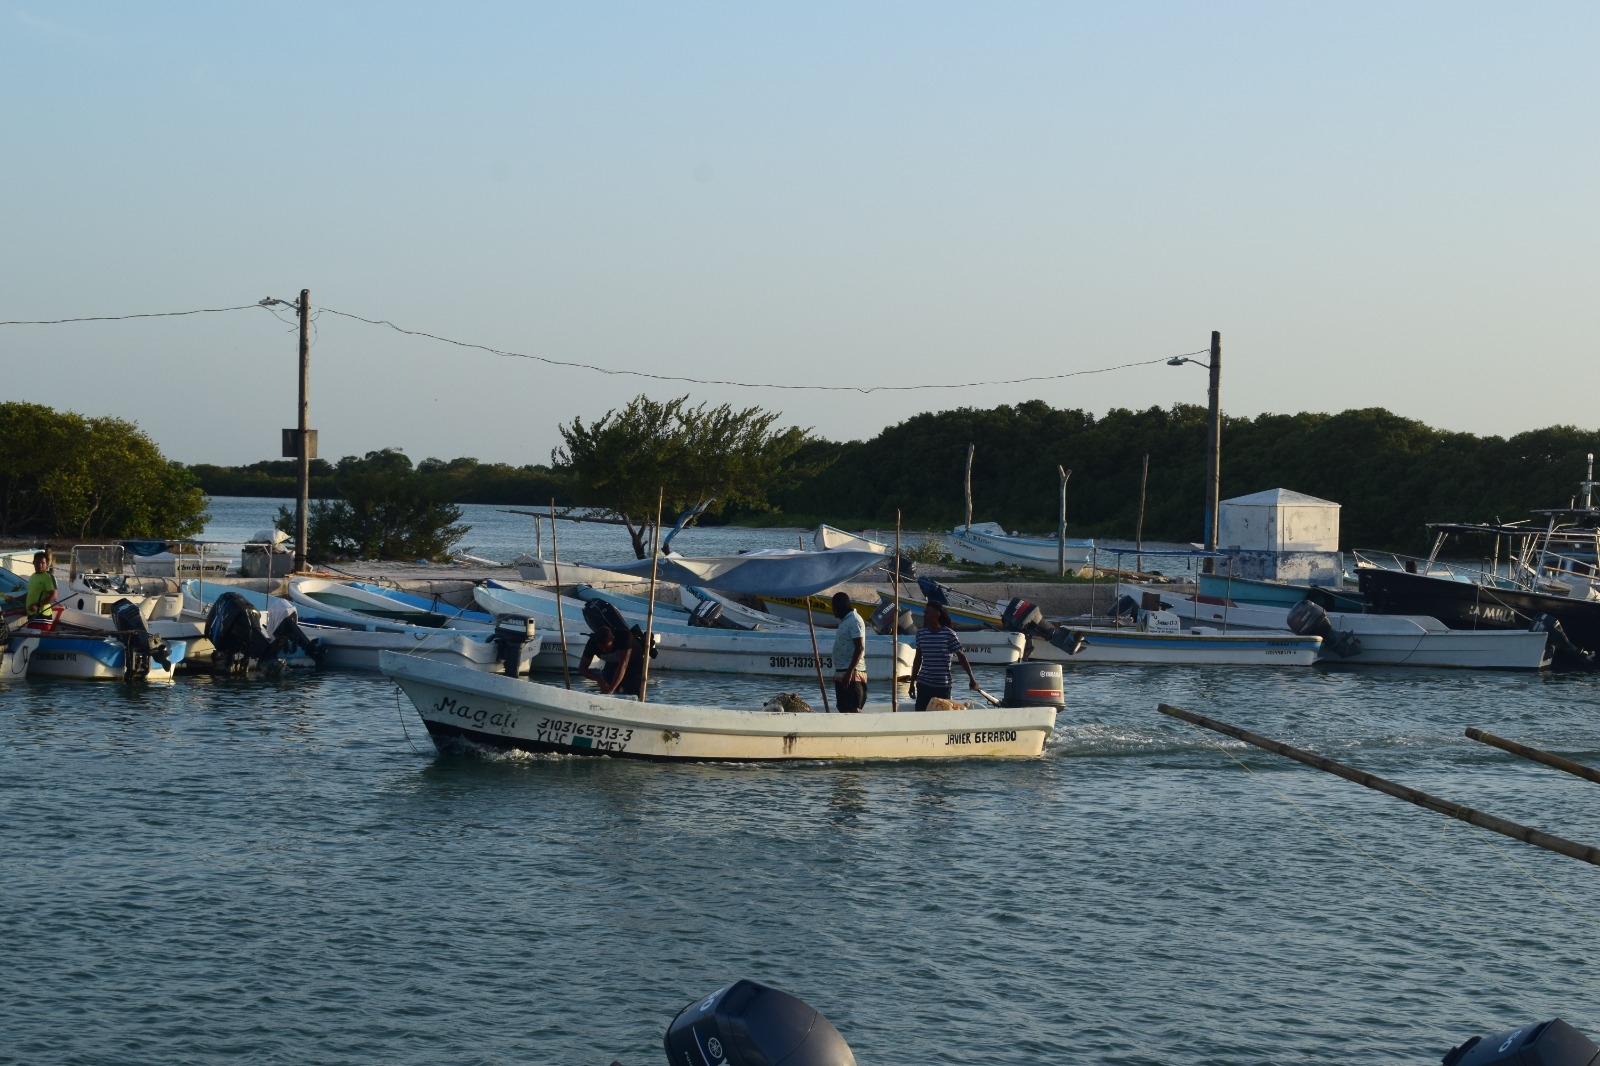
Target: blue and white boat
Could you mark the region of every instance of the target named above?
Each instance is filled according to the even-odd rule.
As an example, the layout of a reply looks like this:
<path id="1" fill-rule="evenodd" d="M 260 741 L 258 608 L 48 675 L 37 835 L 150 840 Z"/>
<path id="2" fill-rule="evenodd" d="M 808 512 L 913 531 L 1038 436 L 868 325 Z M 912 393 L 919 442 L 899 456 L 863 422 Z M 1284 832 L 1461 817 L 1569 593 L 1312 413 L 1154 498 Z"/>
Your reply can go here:
<path id="1" fill-rule="evenodd" d="M 177 666 L 184 658 L 188 647 L 182 640 L 165 643 L 165 661 L 138 651 L 128 639 L 85 633 L 19 630 L 8 639 L 3 669 L 7 677 L 49 677 L 87 680 L 148 681 L 170 681 Z"/>

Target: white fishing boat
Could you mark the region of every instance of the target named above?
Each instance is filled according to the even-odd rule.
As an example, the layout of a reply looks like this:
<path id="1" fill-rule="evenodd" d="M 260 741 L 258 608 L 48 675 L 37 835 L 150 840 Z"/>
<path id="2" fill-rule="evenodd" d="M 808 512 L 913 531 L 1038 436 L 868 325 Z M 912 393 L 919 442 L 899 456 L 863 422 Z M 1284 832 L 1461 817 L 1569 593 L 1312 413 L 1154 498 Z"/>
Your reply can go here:
<path id="1" fill-rule="evenodd" d="M 648 584 L 648 578 L 625 575 L 587 565 L 563 562 L 559 564 L 559 579 L 563 586 L 584 583 L 596 585 L 623 585 L 642 586 Z M 513 561 L 521 580 L 532 584 L 553 585 L 558 580 L 557 566 L 554 562 L 531 555 L 519 555 Z"/>
<path id="2" fill-rule="evenodd" d="M 1057 573 L 1060 560 L 1061 545 L 1058 539 L 1007 534 L 996 522 L 957 527 L 943 539 L 951 554 L 960 559 L 986 565 L 1010 565 L 1051 573 Z M 1096 547 L 1093 540 L 1068 538 L 1065 542 L 1065 563 L 1067 571 L 1074 573 L 1090 563 Z"/>
<path id="3" fill-rule="evenodd" d="M 380 667 L 411 699 L 436 745 L 443 751 L 458 745 L 480 745 L 491 749 L 659 760 L 731 761 L 1030 757 L 1039 755 L 1056 721 L 1053 706 L 911 713 L 865 712 L 850 715 L 776 712 L 648 703 L 475 672 L 386 653 Z"/>
<path id="4" fill-rule="evenodd" d="M 1029 651 L 1029 659 L 1070 663 L 1140 663 L 1172 665 L 1309 666 L 1317 659 L 1323 639 L 1286 632 L 1224 632 L 1206 627 L 1182 628 L 1170 612 L 1142 612 L 1140 624 L 1124 627 L 1062 623 L 1057 634 L 1066 633 L 1082 639 L 1076 646 L 1070 637 L 1055 642 L 1034 638 Z M 1065 650 L 1060 643 L 1076 650 Z"/>
<path id="5" fill-rule="evenodd" d="M 809 634 L 803 631 L 738 631 L 698 627 L 657 617 L 653 626 L 657 654 L 651 663 L 651 671 L 727 673 L 815 679 L 819 654 L 824 675 L 833 672 L 832 635 L 820 636 L 814 650 Z M 514 590 L 493 581 L 473 590 L 478 606 L 491 615 L 521 615 L 535 618 L 549 648 L 560 644 L 557 611 L 565 618 L 568 664 L 576 664 L 590 632 L 580 603 L 531 588 Z M 868 677 L 876 680 L 908 674 L 915 651 L 907 644 L 869 633 L 866 651 Z M 645 618 L 623 611 L 624 618 L 644 630 Z M 534 667 L 548 669 L 542 659 Z"/>
<path id="6" fill-rule="evenodd" d="M 316 587 L 326 598 L 320 600 L 307 591 L 297 603 L 299 628 L 323 650 L 323 668 L 378 671 L 380 652 L 389 652 L 422 657 L 479 671 L 502 671 L 507 639 L 517 644 L 517 669 L 519 673 L 534 667 L 544 647 L 544 636 L 536 627 L 532 633 L 507 634 L 498 632 L 494 624 L 458 619 L 453 626 L 411 624 L 394 618 L 407 605 L 352 586 L 342 586 L 345 592 Z M 272 596 L 208 583 L 201 592 L 196 583 L 195 592 L 208 606 L 224 594 L 234 591 L 264 615 L 271 610 Z M 335 601 L 367 603 L 386 613 L 379 616 L 335 605 Z M 429 616 L 425 610 L 415 609 L 416 617 Z"/>
<path id="7" fill-rule="evenodd" d="M 1550 665 L 1552 654 L 1548 633 L 1542 631 L 1489 629 L 1452 630 L 1436 619 L 1425 616 L 1374 614 L 1326 611 L 1329 632 L 1325 633 L 1320 659 L 1327 664 L 1402 666 L 1472 669 L 1538 670 Z M 1215 602 L 1170 589 L 1123 585 L 1120 590 L 1137 596 L 1148 593 L 1158 596 L 1161 607 L 1186 621 L 1225 626 L 1227 632 L 1290 632 L 1289 609 L 1228 601 Z"/>

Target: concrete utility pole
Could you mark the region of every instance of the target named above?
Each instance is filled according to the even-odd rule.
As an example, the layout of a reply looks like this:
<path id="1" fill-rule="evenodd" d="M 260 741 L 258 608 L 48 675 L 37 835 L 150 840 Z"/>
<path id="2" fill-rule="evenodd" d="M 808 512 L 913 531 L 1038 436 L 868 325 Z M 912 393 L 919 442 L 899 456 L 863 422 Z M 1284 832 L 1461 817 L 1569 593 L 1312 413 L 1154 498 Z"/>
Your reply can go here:
<path id="1" fill-rule="evenodd" d="M 302 289 L 298 303 L 299 321 L 299 380 L 298 423 L 295 443 L 298 463 L 297 472 L 297 494 L 294 568 L 297 573 L 307 569 L 309 466 L 311 451 L 308 418 L 310 326 L 309 301 L 309 289 Z"/>
<path id="2" fill-rule="evenodd" d="M 1219 533 L 1218 527 L 1220 502 L 1220 432 L 1221 428 L 1220 395 L 1221 345 L 1220 332 L 1212 331 L 1209 361 L 1206 365 L 1188 356 L 1175 356 L 1167 361 L 1168 365 L 1178 366 L 1187 363 L 1207 366 L 1209 371 L 1209 415 L 1206 487 L 1205 543 L 1206 550 L 1214 552 L 1217 548 Z M 1214 573 L 1215 559 L 1208 556 L 1204 562 L 1204 573 Z"/>
<path id="3" fill-rule="evenodd" d="M 1221 428 L 1220 393 L 1221 345 L 1220 332 L 1212 331 L 1209 370 L 1209 440 L 1208 444 L 1206 549 L 1213 551 L 1217 550 L 1220 498 L 1220 432 Z M 1206 560 L 1206 572 L 1213 572 L 1215 560 Z"/>

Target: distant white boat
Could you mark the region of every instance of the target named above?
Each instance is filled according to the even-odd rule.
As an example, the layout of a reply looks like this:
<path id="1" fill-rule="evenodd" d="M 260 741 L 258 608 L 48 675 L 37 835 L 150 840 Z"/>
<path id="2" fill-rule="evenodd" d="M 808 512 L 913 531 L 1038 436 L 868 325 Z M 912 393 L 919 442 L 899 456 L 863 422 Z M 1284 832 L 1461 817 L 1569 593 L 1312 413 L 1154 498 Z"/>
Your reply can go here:
<path id="1" fill-rule="evenodd" d="M 648 584 L 648 579 L 618 573 L 583 564 L 563 562 L 559 564 L 559 580 L 563 587 L 581 583 L 592 584 Z M 553 585 L 557 580 L 557 566 L 554 562 L 532 555 L 519 555 L 513 561 L 521 580 L 532 584 Z"/>
<path id="2" fill-rule="evenodd" d="M 1048 641 L 1034 637 L 1029 653 L 1031 659 L 1069 663 L 1142 663 L 1172 665 L 1309 666 L 1316 660 L 1322 643 L 1321 637 L 1296 635 L 1288 632 L 1223 632 L 1207 627 L 1181 628 L 1169 612 L 1144 612 L 1144 620 L 1139 626 L 1117 627 L 1063 623 L 1059 629 L 1082 637 L 1081 647 L 1071 653 Z"/>
<path id="3" fill-rule="evenodd" d="M 987 565 L 1011 565 L 1052 573 L 1058 570 L 1060 546 L 1057 539 L 1008 534 L 996 523 L 978 523 L 970 527 L 959 526 L 943 538 L 952 555 L 967 561 Z M 1095 550 L 1095 541 L 1082 539 L 1067 539 L 1065 543 L 1065 563 L 1069 572 L 1075 572 L 1088 565 Z"/>
<path id="4" fill-rule="evenodd" d="M 494 749 L 659 760 L 731 761 L 858 760 L 1023 757 L 1039 756 L 1056 720 L 1054 707 L 1005 708 L 896 714 L 877 711 L 853 714 L 790 713 L 648 703 L 469 671 L 385 653 L 380 667 L 411 699 L 436 745 L 443 751 L 464 742 Z"/>

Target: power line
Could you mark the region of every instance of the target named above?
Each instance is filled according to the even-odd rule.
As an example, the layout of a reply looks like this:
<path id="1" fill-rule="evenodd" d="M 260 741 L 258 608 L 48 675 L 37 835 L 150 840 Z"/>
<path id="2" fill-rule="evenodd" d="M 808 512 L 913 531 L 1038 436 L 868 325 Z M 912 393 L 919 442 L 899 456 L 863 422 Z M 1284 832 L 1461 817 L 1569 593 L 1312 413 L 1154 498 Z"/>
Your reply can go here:
<path id="1" fill-rule="evenodd" d="M 586 370 L 609 376 L 629 376 L 665 382 L 790 391 L 849 392 L 865 395 L 882 392 L 903 392 L 1014 385 L 1061 380 L 1165 363 L 1172 359 L 1208 354 L 1209 349 L 1097 368 L 1014 378 L 952 383 L 929 383 L 898 385 L 861 386 L 751 382 L 654 373 L 646 371 L 613 368 L 501 349 L 400 326 L 388 320 L 377 320 L 323 306 L 314 310 L 313 321 L 324 312 L 367 324 L 387 328 L 405 335 L 424 338 L 459 347 L 478 350 L 501 357 L 523 359 L 558 367 Z M 187 316 L 264 308 L 273 314 L 268 300 L 256 303 L 231 307 L 108 316 L 89 316 L 48 320 L 18 320 L 0 321 L 0 326 L 47 325 Z"/>
<path id="2" fill-rule="evenodd" d="M 849 392 L 862 394 L 951 389 L 1006 385 L 1059 380 L 1067 378 L 1104 373 L 1135 367 L 1165 363 L 1170 356 L 1093 369 L 1006 379 L 956 383 L 933 383 L 904 385 L 854 386 L 744 382 L 724 379 L 704 379 L 680 375 L 668 375 L 635 370 L 609 368 L 578 362 L 559 360 L 527 353 L 497 349 L 486 345 L 463 341 L 423 331 L 404 328 L 388 320 L 375 320 L 323 306 L 322 311 L 372 325 L 386 327 L 402 334 L 430 339 L 455 346 L 479 350 L 501 357 L 526 359 L 553 366 L 587 370 L 610 376 L 632 376 L 661 381 L 755 389 L 761 388 L 794 391 Z M 1182 354 L 1186 357 L 1209 353 L 1209 348 Z"/>
<path id="3" fill-rule="evenodd" d="M 20 320 L 0 321 L 0 326 L 27 325 L 44 325 L 104 321 L 120 321 L 133 319 L 186 316 L 211 313 L 219 313 L 254 309 L 258 304 L 252 304 L 233 307 L 217 308 L 206 308 L 183 311 L 132 314 L 112 316 L 96 316 L 58 319 L 54 320 Z"/>

